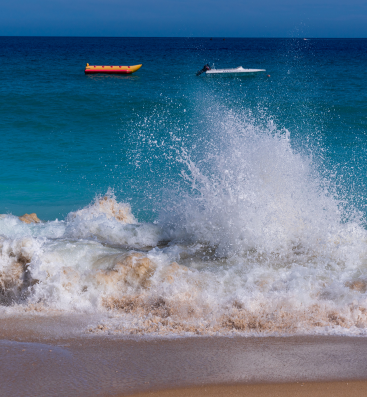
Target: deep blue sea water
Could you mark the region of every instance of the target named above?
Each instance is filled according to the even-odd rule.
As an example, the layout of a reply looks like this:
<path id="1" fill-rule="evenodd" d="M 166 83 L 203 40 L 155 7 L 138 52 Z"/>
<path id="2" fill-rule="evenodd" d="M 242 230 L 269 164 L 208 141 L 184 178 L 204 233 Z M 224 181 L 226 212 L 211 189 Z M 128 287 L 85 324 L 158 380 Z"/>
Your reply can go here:
<path id="1" fill-rule="evenodd" d="M 355 194 L 364 194 L 367 170 L 365 163 L 367 88 L 365 70 L 367 63 L 367 40 L 333 39 L 307 40 L 297 39 L 141 38 L 67 38 L 45 37 L 0 37 L 0 130 L 1 138 L 0 213 L 21 214 L 34 211 L 43 219 L 63 219 L 68 213 L 89 203 L 96 194 L 104 194 L 110 186 L 119 199 L 133 203 L 134 211 L 142 220 L 152 219 L 163 189 L 178 178 L 178 164 L 168 168 L 163 160 L 165 148 L 153 150 L 158 159 L 156 163 L 151 159 L 153 148 L 141 143 L 142 135 L 168 141 L 172 132 L 186 140 L 189 146 L 211 134 L 210 125 L 203 126 L 203 115 L 221 117 L 209 107 L 215 106 L 233 109 L 236 113 L 252 111 L 255 118 L 272 119 L 279 127 L 289 129 L 293 146 L 306 147 L 322 158 L 322 167 L 339 170 L 337 177 L 347 198 L 358 202 L 359 209 L 364 209 L 365 200 Z M 194 73 L 208 62 L 218 68 L 239 66 L 266 69 L 266 74 L 250 77 L 197 78 Z M 83 75 L 86 62 L 93 64 L 144 64 L 137 73 L 131 76 Z M 136 167 L 137 155 L 140 166 Z"/>
<path id="2" fill-rule="evenodd" d="M 367 335 L 367 167 L 366 163 L 367 133 L 367 39 L 99 38 L 0 37 L 0 315 L 31 313 L 90 313 L 93 333 L 223 333 L 270 334 L 314 333 Z M 134 75 L 84 75 L 85 64 L 125 65 L 144 64 Z M 238 67 L 267 69 L 264 73 L 246 76 L 195 76 L 206 62 L 216 68 Z M 16 216 L 36 212 L 42 223 L 26 225 Z M 106 326 L 97 327 L 96 313 Z"/>

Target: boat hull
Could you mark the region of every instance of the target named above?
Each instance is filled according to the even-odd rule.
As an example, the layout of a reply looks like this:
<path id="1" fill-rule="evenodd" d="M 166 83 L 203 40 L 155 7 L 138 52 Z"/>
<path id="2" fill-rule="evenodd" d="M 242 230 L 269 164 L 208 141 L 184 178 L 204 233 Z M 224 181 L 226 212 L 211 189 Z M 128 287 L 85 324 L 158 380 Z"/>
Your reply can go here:
<path id="1" fill-rule="evenodd" d="M 86 68 L 85 69 L 85 74 L 95 74 L 99 73 L 110 74 L 130 74 L 135 72 L 139 69 L 141 68 L 142 64 L 138 65 L 128 66 L 121 66 L 91 65 L 87 64 Z"/>

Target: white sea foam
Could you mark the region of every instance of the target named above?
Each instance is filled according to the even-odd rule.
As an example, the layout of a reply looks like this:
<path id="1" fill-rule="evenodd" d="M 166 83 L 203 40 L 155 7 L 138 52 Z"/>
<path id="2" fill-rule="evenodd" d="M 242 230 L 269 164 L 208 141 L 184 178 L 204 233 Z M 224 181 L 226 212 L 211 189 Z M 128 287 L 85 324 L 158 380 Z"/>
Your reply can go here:
<path id="1" fill-rule="evenodd" d="M 86 238 L 108 243 L 122 245 L 128 245 L 134 247 L 156 246 L 158 243 L 160 229 L 152 224 L 144 224 L 138 223 L 132 213 L 129 205 L 124 203 L 118 203 L 112 193 L 109 191 L 105 197 L 99 197 L 89 206 L 78 211 L 70 213 L 67 218 L 67 224 L 65 232 L 65 236 L 78 239 L 82 239 Z"/>
<path id="2" fill-rule="evenodd" d="M 156 223 L 152 224 L 139 223 L 133 215 L 129 205 L 117 202 L 111 191 L 104 197 L 99 197 L 89 206 L 68 215 L 67 220 L 28 225 L 11 215 L 0 216 L 0 287 L 1 309 L 4 314 L 37 311 L 46 315 L 51 312 L 109 313 L 105 323 L 90 327 L 92 332 L 146 333 L 151 332 L 167 334 L 193 332 L 206 334 L 235 332 L 246 333 L 328 333 L 365 334 L 367 329 L 367 234 L 356 216 L 353 221 L 343 222 L 343 208 L 329 187 L 329 180 L 320 177 L 311 158 L 293 150 L 288 130 L 278 130 L 274 124 L 258 126 L 249 118 L 239 118 L 228 111 L 212 130 L 212 138 L 199 156 L 179 147 L 179 160 L 184 168 L 183 177 L 187 186 L 176 196 L 168 195 Z"/>

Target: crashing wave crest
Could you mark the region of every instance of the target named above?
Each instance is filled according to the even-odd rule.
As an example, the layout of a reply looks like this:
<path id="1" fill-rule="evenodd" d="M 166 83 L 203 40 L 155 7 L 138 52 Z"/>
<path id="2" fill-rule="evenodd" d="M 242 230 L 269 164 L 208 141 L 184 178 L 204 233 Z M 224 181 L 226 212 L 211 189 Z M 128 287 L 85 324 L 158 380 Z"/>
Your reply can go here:
<path id="1" fill-rule="evenodd" d="M 21 313 L 35 311 L 45 314 L 77 312 L 107 314 L 103 322 L 90 328 L 90 332 L 127 333 L 139 334 L 150 333 L 168 334 L 175 333 L 286 333 L 308 332 L 365 334 L 367 329 L 367 234 L 356 216 L 353 221 L 343 222 L 343 209 L 325 180 L 321 178 L 310 158 L 293 151 L 288 131 L 278 131 L 272 122 L 265 127 L 256 126 L 251 120 L 240 120 L 228 113 L 212 132 L 214 137 L 200 152 L 201 158 L 179 148 L 179 162 L 184 167 L 183 178 L 185 184 L 178 195 L 167 197 L 156 223 L 139 223 L 134 217 L 128 204 L 118 202 L 110 191 L 105 197 L 98 197 L 90 206 L 69 214 L 65 221 L 25 224 L 12 215 L 0 216 L 0 313 Z"/>

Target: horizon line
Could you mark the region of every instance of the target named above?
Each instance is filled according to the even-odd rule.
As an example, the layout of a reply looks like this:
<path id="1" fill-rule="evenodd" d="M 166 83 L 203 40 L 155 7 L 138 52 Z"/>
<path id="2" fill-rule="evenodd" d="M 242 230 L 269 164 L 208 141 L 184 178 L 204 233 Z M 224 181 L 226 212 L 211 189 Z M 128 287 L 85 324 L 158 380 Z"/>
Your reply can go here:
<path id="1" fill-rule="evenodd" d="M 0 33 L 0 38 L 10 37 L 14 37 L 43 38 L 146 38 L 144 39 L 156 38 L 165 39 L 163 38 L 188 39 L 251 39 L 305 39 L 338 39 L 359 40 L 363 39 L 367 40 L 367 37 L 315 37 L 311 36 L 285 37 L 277 37 L 271 36 L 267 37 L 251 36 L 100 36 L 66 35 L 1 35 Z"/>

